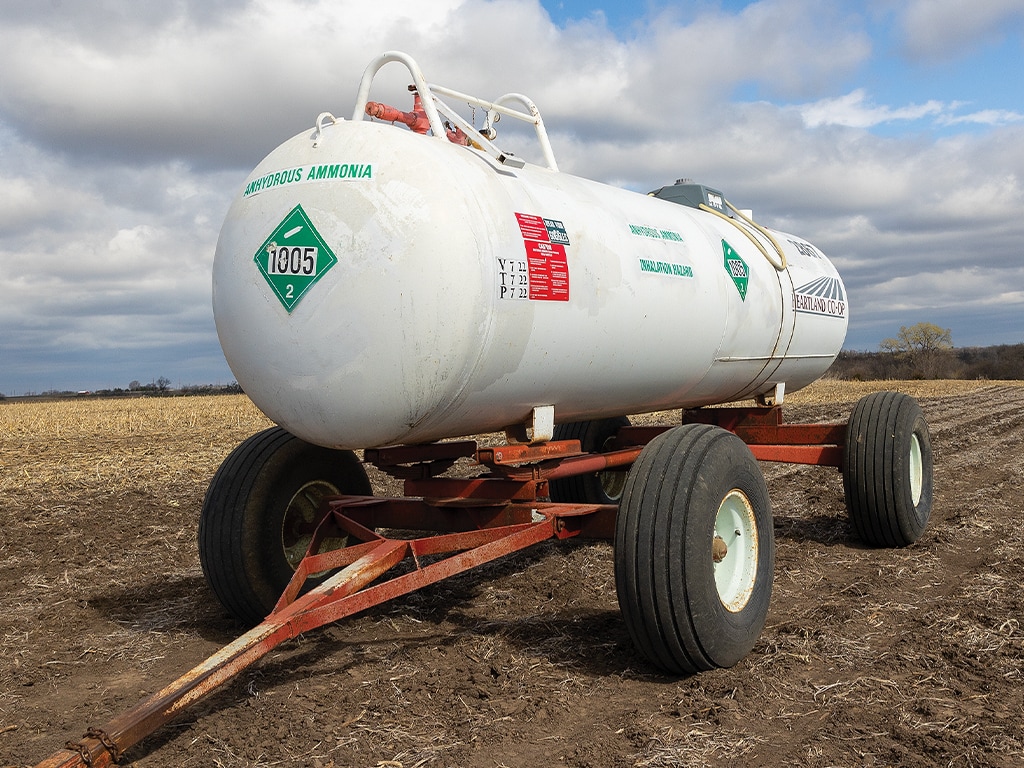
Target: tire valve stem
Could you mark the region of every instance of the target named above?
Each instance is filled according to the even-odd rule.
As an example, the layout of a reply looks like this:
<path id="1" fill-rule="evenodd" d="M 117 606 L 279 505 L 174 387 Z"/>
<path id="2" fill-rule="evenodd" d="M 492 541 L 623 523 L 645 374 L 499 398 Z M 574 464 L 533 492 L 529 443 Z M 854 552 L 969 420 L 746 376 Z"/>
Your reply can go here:
<path id="1" fill-rule="evenodd" d="M 718 563 L 722 562 L 728 553 L 728 547 L 724 540 L 720 536 L 715 536 L 712 545 L 712 557 L 714 562 Z"/>

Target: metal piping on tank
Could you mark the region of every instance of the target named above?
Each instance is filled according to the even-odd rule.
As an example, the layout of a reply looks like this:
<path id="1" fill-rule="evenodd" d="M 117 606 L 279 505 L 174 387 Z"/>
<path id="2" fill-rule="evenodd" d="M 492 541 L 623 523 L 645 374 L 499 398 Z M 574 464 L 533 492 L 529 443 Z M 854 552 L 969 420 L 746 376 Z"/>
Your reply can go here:
<path id="1" fill-rule="evenodd" d="M 365 112 L 368 116 L 393 123 L 398 122 L 405 124 L 415 133 L 423 135 L 427 134 L 431 127 L 429 119 L 423 108 L 422 101 L 419 93 L 415 93 L 413 109 L 411 112 L 404 112 L 394 107 L 377 102 L 369 101 L 365 107 Z M 416 86 L 409 86 L 414 90 Z"/>
<path id="2" fill-rule="evenodd" d="M 771 256 L 761 242 L 733 218 L 703 203 L 698 206 L 701 210 L 711 213 L 725 220 L 734 226 L 750 239 L 753 244 L 759 249 L 769 263 L 778 271 L 784 271 L 788 266 L 787 259 L 783 250 L 771 233 L 725 199 L 725 204 L 743 221 L 769 240 L 779 257 L 778 262 Z"/>

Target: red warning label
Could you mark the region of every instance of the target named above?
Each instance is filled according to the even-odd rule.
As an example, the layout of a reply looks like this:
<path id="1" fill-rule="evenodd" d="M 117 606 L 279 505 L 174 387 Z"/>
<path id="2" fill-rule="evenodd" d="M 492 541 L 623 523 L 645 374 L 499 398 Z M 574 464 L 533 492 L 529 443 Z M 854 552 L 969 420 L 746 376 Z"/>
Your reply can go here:
<path id="1" fill-rule="evenodd" d="M 565 248 L 559 244 L 526 241 L 526 251 L 529 270 L 530 300 L 568 301 L 569 295 L 568 269 Z"/>
<path id="2" fill-rule="evenodd" d="M 525 240 L 549 241 L 543 218 L 538 216 L 516 213 L 516 217 L 523 236 Z"/>
<path id="3" fill-rule="evenodd" d="M 522 261 L 515 259 L 499 259 L 499 298 L 546 301 L 569 301 L 569 278 L 566 251 L 569 240 L 565 227 L 561 221 L 528 214 L 515 213 L 524 240 L 526 259 Z M 521 286 L 523 277 L 527 278 L 528 286 Z"/>

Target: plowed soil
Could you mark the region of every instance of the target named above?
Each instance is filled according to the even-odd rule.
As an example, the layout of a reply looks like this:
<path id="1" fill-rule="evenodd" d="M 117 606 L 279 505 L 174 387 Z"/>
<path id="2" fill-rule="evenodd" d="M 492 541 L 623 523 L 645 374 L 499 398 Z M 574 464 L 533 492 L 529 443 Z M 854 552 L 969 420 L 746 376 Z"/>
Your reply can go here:
<path id="1" fill-rule="evenodd" d="M 632 648 L 614 593 L 613 552 L 609 543 L 551 542 L 288 642 L 231 683 L 128 751 L 121 763 L 136 766 L 488 767 L 583 766 L 1024 766 L 1024 511 L 1024 382 L 842 384 L 825 381 L 787 399 L 788 421 L 845 421 L 856 399 L 870 389 L 900 389 L 918 397 L 932 430 L 936 491 L 932 519 L 920 542 L 903 550 L 870 549 L 857 542 L 845 515 L 841 475 L 833 469 L 763 464 L 773 505 L 777 553 L 774 591 L 768 624 L 752 653 L 732 668 L 682 678 L 666 676 L 643 661 Z M 268 424 L 242 397 L 166 400 L 156 415 L 138 400 L 108 405 L 89 400 L 57 414 L 58 404 L 0 404 L 0 766 L 30 766 L 157 690 L 242 632 L 209 593 L 198 563 L 194 533 L 204 491 L 219 463 L 238 442 Z M 376 492 L 393 493 L 394 483 L 374 474 Z"/>

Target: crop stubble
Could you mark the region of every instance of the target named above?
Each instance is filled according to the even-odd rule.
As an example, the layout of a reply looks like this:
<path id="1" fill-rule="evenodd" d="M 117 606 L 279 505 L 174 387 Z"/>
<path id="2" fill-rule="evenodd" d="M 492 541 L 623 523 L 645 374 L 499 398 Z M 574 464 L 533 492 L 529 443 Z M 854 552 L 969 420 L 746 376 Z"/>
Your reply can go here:
<path id="1" fill-rule="evenodd" d="M 936 499 L 932 521 L 921 542 L 904 550 L 871 550 L 858 545 L 844 517 L 841 477 L 833 470 L 765 464 L 778 544 L 775 590 L 768 625 L 753 652 L 736 667 L 682 679 L 663 676 L 637 659 L 615 603 L 609 544 L 551 543 L 295 640 L 127 754 L 135 766 L 567 766 L 794 765 L 1018 766 L 1024 762 L 1024 615 L 1020 586 L 1024 565 L 1024 523 L 1019 497 L 1024 478 L 1024 388 L 1021 382 L 823 382 L 787 397 L 787 417 L 794 421 L 843 420 L 859 396 L 879 388 L 899 389 L 919 398 L 931 425 L 936 459 Z M 237 443 L 269 423 L 244 396 L 0 403 L 0 765 L 31 765 L 91 725 L 99 725 L 225 644 L 239 632 L 206 590 L 196 556 L 195 526 L 205 487 L 219 463 Z M 395 483 L 372 473 L 377 493 L 395 493 Z"/>

